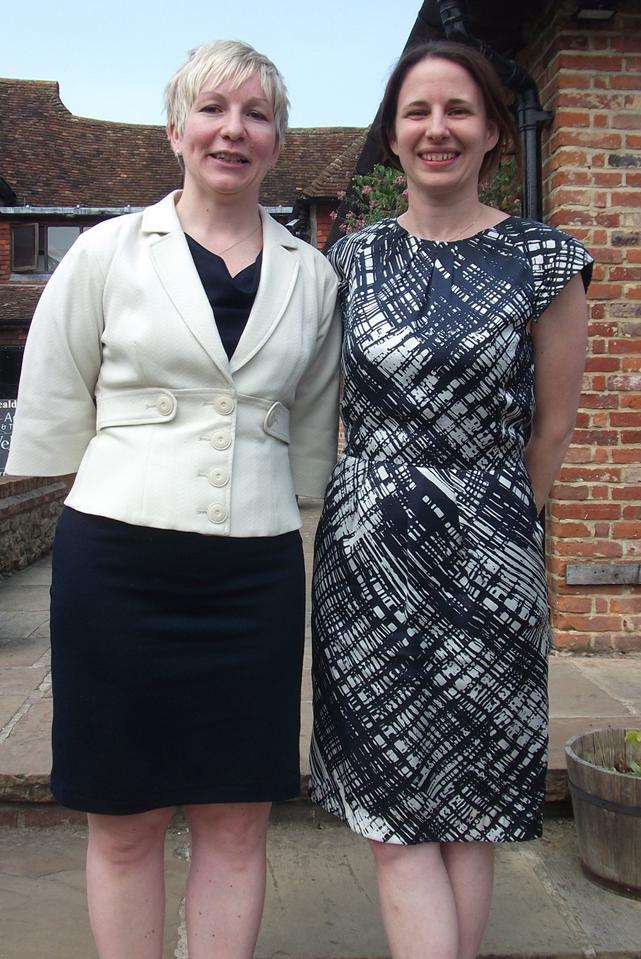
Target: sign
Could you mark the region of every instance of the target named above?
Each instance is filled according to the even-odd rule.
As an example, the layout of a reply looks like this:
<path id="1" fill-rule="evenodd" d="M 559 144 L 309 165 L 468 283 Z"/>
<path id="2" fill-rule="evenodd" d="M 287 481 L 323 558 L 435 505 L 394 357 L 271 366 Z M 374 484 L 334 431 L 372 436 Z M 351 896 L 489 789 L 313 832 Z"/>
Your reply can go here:
<path id="1" fill-rule="evenodd" d="M 0 400 L 0 476 L 4 475 L 6 462 L 7 461 L 17 400 L 13 399 Z"/>

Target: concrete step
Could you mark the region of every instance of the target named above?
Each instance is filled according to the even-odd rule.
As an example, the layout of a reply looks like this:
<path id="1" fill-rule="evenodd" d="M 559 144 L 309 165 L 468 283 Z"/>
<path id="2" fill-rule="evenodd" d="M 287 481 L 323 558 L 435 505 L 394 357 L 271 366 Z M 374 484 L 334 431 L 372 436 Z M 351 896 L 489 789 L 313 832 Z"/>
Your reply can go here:
<path id="1" fill-rule="evenodd" d="M 275 807 L 268 843 L 268 882 L 265 916 L 255 956 L 259 959 L 380 959 L 389 955 L 380 916 L 372 858 L 367 843 L 327 815 L 295 802 Z M 592 885 L 579 869 L 573 823 L 562 819 L 546 821 L 544 838 L 530 843 L 502 845 L 496 851 L 496 877 L 492 911 L 480 953 L 481 959 L 626 959 L 640 956 L 641 904 Z M 46 956 L 63 956 L 67 959 L 97 959 L 87 920 L 84 886 L 85 829 L 77 824 L 45 829 L 0 829 L 0 894 L 3 906 L 3 932 L 0 941 L 0 959 L 42 959 Z M 166 937 L 163 959 L 187 959 L 183 897 L 189 858 L 189 835 L 181 819 L 175 819 L 166 843 L 167 902 Z"/>

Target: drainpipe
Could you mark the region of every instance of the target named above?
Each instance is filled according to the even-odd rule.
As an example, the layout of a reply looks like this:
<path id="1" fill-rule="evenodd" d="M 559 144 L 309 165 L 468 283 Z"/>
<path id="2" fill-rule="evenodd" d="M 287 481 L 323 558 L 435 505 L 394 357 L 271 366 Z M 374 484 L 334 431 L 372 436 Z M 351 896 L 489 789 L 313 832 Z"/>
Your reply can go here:
<path id="1" fill-rule="evenodd" d="M 550 122 L 554 116 L 551 112 L 542 110 L 537 86 L 532 77 L 515 62 L 499 53 L 469 32 L 466 16 L 461 3 L 456 0 L 436 0 L 446 38 L 473 46 L 493 64 L 504 84 L 516 93 L 516 114 L 523 155 L 522 186 L 522 214 L 527 218 L 542 219 L 541 147 L 541 126 Z"/>

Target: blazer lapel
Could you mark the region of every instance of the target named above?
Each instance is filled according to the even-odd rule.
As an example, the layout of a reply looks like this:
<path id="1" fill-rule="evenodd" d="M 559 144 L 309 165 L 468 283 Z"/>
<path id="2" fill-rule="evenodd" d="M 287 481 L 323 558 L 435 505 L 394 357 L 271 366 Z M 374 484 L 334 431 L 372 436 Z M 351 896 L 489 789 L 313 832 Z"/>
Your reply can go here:
<path id="1" fill-rule="evenodd" d="M 232 382 L 232 375 L 256 355 L 278 326 L 292 295 L 300 266 L 296 242 L 288 230 L 275 220 L 260 206 L 263 231 L 263 253 L 260 283 L 252 309 L 231 361 L 227 357 L 218 332 L 212 310 L 197 273 L 175 207 L 175 201 L 180 191 L 176 191 L 144 211 L 142 227 L 143 232 L 151 235 L 150 252 L 158 277 L 185 324 L 227 380 Z"/>
<path id="2" fill-rule="evenodd" d="M 150 251 L 152 260 L 161 283 L 172 301 L 184 323 L 227 380 L 231 382 L 231 369 L 218 332 L 211 307 L 200 280 L 175 209 L 175 199 L 176 193 L 172 193 L 159 203 L 147 209 L 143 215 L 143 231 L 152 234 L 160 234 L 151 238 Z"/>
<path id="3" fill-rule="evenodd" d="M 255 300 L 246 325 L 230 362 L 231 370 L 235 372 L 252 359 L 270 337 L 278 325 L 285 311 L 293 292 L 300 265 L 295 242 L 289 231 L 270 216 L 260 207 L 263 227 L 263 255 L 260 281 Z"/>

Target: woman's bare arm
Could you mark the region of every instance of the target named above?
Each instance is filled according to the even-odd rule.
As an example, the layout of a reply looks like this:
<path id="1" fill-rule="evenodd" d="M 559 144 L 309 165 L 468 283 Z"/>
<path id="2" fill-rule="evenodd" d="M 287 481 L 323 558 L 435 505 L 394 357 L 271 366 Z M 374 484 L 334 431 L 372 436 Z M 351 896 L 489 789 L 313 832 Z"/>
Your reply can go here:
<path id="1" fill-rule="evenodd" d="M 537 511 L 542 509 L 555 478 L 562 464 L 573 434 L 581 390 L 587 346 L 587 316 L 586 299 L 581 277 L 576 275 L 553 301 L 532 329 L 535 357 L 535 408 L 531 435 L 524 452 L 524 459 L 532 484 Z"/>

